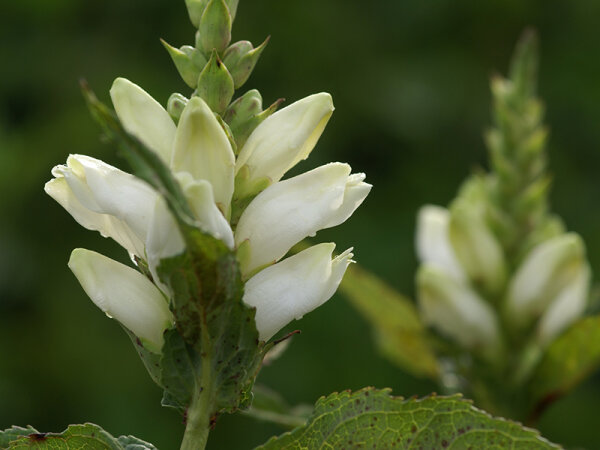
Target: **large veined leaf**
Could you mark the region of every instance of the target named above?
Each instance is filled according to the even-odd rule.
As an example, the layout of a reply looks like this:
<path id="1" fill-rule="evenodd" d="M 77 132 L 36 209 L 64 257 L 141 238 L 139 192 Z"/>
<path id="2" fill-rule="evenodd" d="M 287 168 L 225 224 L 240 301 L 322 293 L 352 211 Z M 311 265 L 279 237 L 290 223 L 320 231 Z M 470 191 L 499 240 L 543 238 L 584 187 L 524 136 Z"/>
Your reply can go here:
<path id="1" fill-rule="evenodd" d="M 334 393 L 318 400 L 313 414 L 307 424 L 292 431 L 271 439 L 259 448 L 264 450 L 287 449 L 395 448 L 402 449 L 552 449 L 561 448 L 541 437 L 538 432 L 511 421 L 492 417 L 487 413 L 474 407 L 471 402 L 458 395 L 447 397 L 432 396 L 421 399 L 406 399 L 391 396 L 389 389 L 377 390 L 373 388 L 366 388 L 357 392 Z"/>
<path id="2" fill-rule="evenodd" d="M 410 300 L 400 294 L 375 275 L 354 264 L 349 267 L 340 287 L 340 291 L 345 295 L 359 312 L 371 323 L 378 346 L 383 355 L 399 366 L 417 376 L 425 376 L 437 380 L 439 370 L 435 356 L 428 342 L 426 330 L 421 321 L 415 306 Z"/>
<path id="3" fill-rule="evenodd" d="M 13 427 L 4 431 L 0 432 L 0 448 L 8 449 L 69 450 L 81 449 L 114 450 L 156 450 L 155 446 L 132 436 L 123 436 L 115 438 L 100 427 L 90 423 L 80 425 L 70 425 L 63 433 L 40 433 L 31 427 L 24 428 L 18 427 Z"/>
<path id="4" fill-rule="evenodd" d="M 549 346 L 542 360 L 538 366 L 531 382 L 533 399 L 537 402 L 537 408 L 542 409 L 554 400 L 565 394 L 600 366 L 600 316 L 591 316 L 579 320 Z"/>

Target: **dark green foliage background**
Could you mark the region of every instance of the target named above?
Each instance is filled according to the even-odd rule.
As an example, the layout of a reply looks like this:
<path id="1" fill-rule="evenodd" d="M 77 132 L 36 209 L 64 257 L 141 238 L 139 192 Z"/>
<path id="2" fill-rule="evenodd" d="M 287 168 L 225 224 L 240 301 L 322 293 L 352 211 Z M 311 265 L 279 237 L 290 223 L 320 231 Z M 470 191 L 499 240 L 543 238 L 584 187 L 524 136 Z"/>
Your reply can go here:
<path id="1" fill-rule="evenodd" d="M 355 245 L 356 259 L 407 294 L 412 294 L 416 263 L 412 244 L 416 211 L 422 203 L 447 204 L 468 172 L 486 161 L 481 131 L 490 123 L 489 75 L 505 71 L 516 39 L 526 25 L 533 25 L 540 31 L 542 47 L 540 92 L 547 106 L 547 121 L 551 129 L 550 161 L 555 183 L 551 202 L 570 227 L 585 237 L 593 268 L 600 274 L 600 183 L 597 174 L 600 169 L 600 3 L 587 0 L 557 1 L 471 1 L 241 0 L 233 39 L 250 39 L 257 45 L 270 33 L 273 38 L 246 87 L 260 89 L 267 105 L 283 95 L 290 102 L 317 91 L 331 91 L 337 110 L 311 158 L 298 166 L 296 173 L 333 160 L 347 161 L 376 186 L 365 204 L 347 224 L 318 234 L 319 241 L 336 240 L 340 250 Z M 161 393 L 148 377 L 127 336 L 89 301 L 66 266 L 71 248 L 86 247 L 126 261 L 126 254 L 114 243 L 78 226 L 42 189 L 53 165 L 64 162 L 69 153 L 86 153 L 127 169 L 111 148 L 100 144 L 98 127 L 88 115 L 76 82 L 83 76 L 105 102 L 113 79 L 122 75 L 139 84 L 164 103 L 173 90 L 189 94 L 157 38 L 161 37 L 176 46 L 193 42 L 193 30 L 188 21 L 183 0 L 7 0 L 0 5 L 0 428 L 30 424 L 43 431 L 62 431 L 69 423 L 96 422 L 114 435 L 133 434 L 164 449 L 177 448 L 183 429 L 177 412 L 159 407 Z M 393 388 L 394 395 L 425 395 L 436 388 L 430 383 L 410 377 L 377 356 L 367 325 L 342 297 L 337 297 L 288 329 L 301 328 L 286 355 L 262 372 L 258 380 L 280 391 L 290 403 L 313 402 L 322 394 L 369 385 Z M 539 426 L 546 437 L 569 446 L 600 447 L 597 410 L 600 397 L 600 378 L 596 376 L 550 409 Z M 281 430 L 240 416 L 223 416 L 211 436 L 210 448 L 251 448 Z"/>

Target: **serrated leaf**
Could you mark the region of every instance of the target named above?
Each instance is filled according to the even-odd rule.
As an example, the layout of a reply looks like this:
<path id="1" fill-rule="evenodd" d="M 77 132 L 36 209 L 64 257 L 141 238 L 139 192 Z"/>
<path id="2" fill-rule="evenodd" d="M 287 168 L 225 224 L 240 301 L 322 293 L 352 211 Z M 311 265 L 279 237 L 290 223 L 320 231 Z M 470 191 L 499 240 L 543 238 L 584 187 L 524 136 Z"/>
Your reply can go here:
<path id="1" fill-rule="evenodd" d="M 162 360 L 163 374 L 162 383 L 169 395 L 166 400 L 175 400 L 178 407 L 189 405 L 196 380 L 192 376 L 208 372 L 212 374 L 211 388 L 214 399 L 214 413 L 225 411 L 230 412 L 246 406 L 250 399 L 250 390 L 266 349 L 259 341 L 254 318 L 255 310 L 249 308 L 242 302 L 243 286 L 235 254 L 221 242 L 196 229 L 186 228 L 184 232 L 187 246 L 187 253 L 161 261 L 158 271 L 162 281 L 171 287 L 173 294 L 173 310 L 179 333 L 170 332 L 166 334 Z M 198 385 L 198 392 L 204 391 L 208 386 Z"/>
<path id="2" fill-rule="evenodd" d="M 27 449 L 50 450 L 67 450 L 82 449 L 123 450 L 123 446 L 120 445 L 115 438 L 98 426 L 93 424 L 88 423 L 83 425 L 70 425 L 63 433 L 35 433 L 25 437 L 21 437 L 13 441 L 9 444 L 8 449 L 12 450 L 17 449 L 22 450 Z"/>
<path id="3" fill-rule="evenodd" d="M 15 440 L 20 437 L 27 436 L 31 434 L 38 433 L 36 429 L 30 426 L 25 427 L 16 426 L 12 426 L 12 427 L 3 431 L 0 431 L 0 448 L 7 448 L 10 442 Z"/>
<path id="4" fill-rule="evenodd" d="M 421 399 L 406 399 L 391 396 L 389 389 L 379 390 L 367 388 L 354 393 L 348 391 L 323 397 L 317 402 L 314 413 L 306 425 L 277 437 L 272 438 L 263 446 L 258 448 L 266 450 L 279 449 L 355 448 L 446 449 L 484 448 L 489 449 L 553 449 L 560 448 L 541 437 L 538 432 L 506 419 L 494 418 L 487 413 L 474 407 L 471 402 L 458 396 L 444 397 L 432 396 Z"/>
<path id="5" fill-rule="evenodd" d="M 339 289 L 353 305 L 372 325 L 378 346 L 383 355 L 406 370 L 417 376 L 426 376 L 437 380 L 439 371 L 437 361 L 428 341 L 427 332 L 420 319 L 415 306 L 410 300 L 400 294 L 375 275 L 355 264 L 349 267 Z"/>
<path id="6" fill-rule="evenodd" d="M 0 433 L 0 448 L 15 449 L 64 450 L 82 450 L 86 449 L 103 450 L 157 450 L 155 446 L 133 436 L 123 436 L 115 438 L 96 424 L 87 423 L 82 425 L 70 425 L 63 433 L 40 433 L 32 427 L 23 428 L 14 426 Z"/>
<path id="7" fill-rule="evenodd" d="M 157 448 L 153 445 L 140 439 L 130 435 L 126 436 L 121 436 L 117 439 L 118 443 L 122 446 L 124 450 L 157 450 Z"/>
<path id="8" fill-rule="evenodd" d="M 535 372 L 531 383 L 534 401 L 541 403 L 538 407 L 554 400 L 568 392 L 600 366 L 600 315 L 584 318 L 575 323 L 549 346 Z"/>

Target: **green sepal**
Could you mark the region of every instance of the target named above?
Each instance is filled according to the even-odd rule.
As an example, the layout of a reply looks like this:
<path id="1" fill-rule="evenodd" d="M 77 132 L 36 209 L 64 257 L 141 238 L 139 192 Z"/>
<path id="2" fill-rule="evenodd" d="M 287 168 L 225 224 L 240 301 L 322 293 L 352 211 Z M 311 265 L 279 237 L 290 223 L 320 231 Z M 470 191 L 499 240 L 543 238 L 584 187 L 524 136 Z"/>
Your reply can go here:
<path id="1" fill-rule="evenodd" d="M 30 449 L 47 450 L 99 449 L 108 450 L 157 450 L 155 446 L 132 436 L 123 436 L 116 438 L 97 425 L 87 423 L 82 425 L 71 425 L 61 433 L 40 433 L 30 427 L 26 428 L 13 427 L 0 433 L 0 445 L 1 449 L 22 450 Z"/>
<path id="2" fill-rule="evenodd" d="M 391 396 L 389 389 L 366 388 L 353 393 L 349 391 L 334 393 L 317 401 L 314 412 L 306 424 L 278 437 L 274 437 L 257 449 L 270 450 L 278 449 L 355 448 L 418 448 L 437 449 L 448 448 L 457 449 L 476 448 L 557 449 L 561 448 L 542 438 L 536 430 L 525 428 L 521 424 L 500 418 L 496 418 L 473 406 L 471 402 L 458 395 L 447 397 L 433 395 L 420 399 L 407 399 Z"/>
<path id="3" fill-rule="evenodd" d="M 239 59 L 231 66 L 227 64 L 229 70 L 234 81 L 234 85 L 236 89 L 240 88 L 248 79 L 263 51 L 267 45 L 271 37 L 267 37 L 265 41 L 259 46 L 244 53 L 240 53 Z"/>
<path id="4" fill-rule="evenodd" d="M 199 25 L 200 42 L 205 53 L 209 54 L 214 50 L 220 53 L 226 49 L 231 40 L 232 19 L 227 5 L 224 0 L 210 0 L 206 6 L 201 18 Z"/>
<path id="5" fill-rule="evenodd" d="M 198 68 L 196 64 L 192 60 L 189 54 L 168 44 L 168 43 L 161 38 L 161 42 L 170 55 L 173 62 L 183 80 L 189 87 L 194 88 L 196 87 L 199 75 L 202 68 Z"/>
<path id="6" fill-rule="evenodd" d="M 534 96 L 536 94 L 538 73 L 539 61 L 538 63 L 539 45 L 537 35 L 533 29 L 527 29 L 522 35 L 516 47 L 510 66 L 509 73 L 509 77 L 513 82 L 516 88 L 519 97 L 525 98 Z"/>
<path id="7" fill-rule="evenodd" d="M 228 106 L 234 94 L 234 85 L 233 80 L 225 65 L 221 61 L 216 51 L 213 51 L 209 61 L 199 76 L 196 94 L 203 99 L 214 112 L 221 114 Z"/>
<path id="8" fill-rule="evenodd" d="M 209 1 L 210 0 L 185 0 L 186 5 L 190 19 L 193 25 L 197 28 L 199 27 L 202 15 Z"/>
<path id="9" fill-rule="evenodd" d="M 265 177 L 257 178 L 250 180 L 250 174 L 248 166 L 244 165 L 239 171 L 235 178 L 235 185 L 233 199 L 232 197 L 230 223 L 234 231 L 242 214 L 251 201 L 263 190 L 267 188 L 272 182 L 271 178 Z M 238 257 L 242 254 L 238 247 Z"/>
<path id="10" fill-rule="evenodd" d="M 233 109 L 231 112 L 229 126 L 235 138 L 240 152 L 248 138 L 256 128 L 261 123 L 276 111 L 284 99 L 281 98 L 277 100 L 265 110 L 252 116 L 246 116 L 243 111 L 244 105 L 240 104 L 239 106 L 241 114 L 239 116 Z M 256 106 L 250 97 L 244 101 L 248 112 Z"/>
<path id="11" fill-rule="evenodd" d="M 249 91 L 231 103 L 223 115 L 223 120 L 232 128 L 237 128 L 241 124 L 259 114 L 262 112 L 262 97 L 258 90 L 254 89 Z"/>
<path id="12" fill-rule="evenodd" d="M 185 107 L 190 100 L 181 94 L 177 93 L 173 93 L 169 98 L 167 104 L 167 110 L 170 115 L 177 124 Z"/>

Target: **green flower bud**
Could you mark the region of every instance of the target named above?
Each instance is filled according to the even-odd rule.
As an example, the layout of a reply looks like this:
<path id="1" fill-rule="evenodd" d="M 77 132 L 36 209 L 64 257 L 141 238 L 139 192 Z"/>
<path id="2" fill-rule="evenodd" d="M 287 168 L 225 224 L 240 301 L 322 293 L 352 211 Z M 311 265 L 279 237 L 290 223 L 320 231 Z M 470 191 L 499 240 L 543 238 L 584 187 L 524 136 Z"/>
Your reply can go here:
<path id="1" fill-rule="evenodd" d="M 280 98 L 265 110 L 252 116 L 246 116 L 245 121 L 241 114 L 239 120 L 235 120 L 230 123 L 230 128 L 236 140 L 239 149 L 241 149 L 251 134 L 263 121 L 276 112 L 279 106 L 285 99 Z"/>
<path id="2" fill-rule="evenodd" d="M 175 93 L 170 96 L 167 105 L 167 110 L 171 117 L 177 122 L 178 122 L 185 107 L 189 101 L 186 97 L 179 93 Z"/>
<path id="3" fill-rule="evenodd" d="M 449 227 L 449 238 L 457 258 L 474 286 L 479 287 L 485 294 L 496 295 L 503 289 L 506 279 L 506 265 L 502 249 L 500 244 L 486 223 L 482 213 L 476 206 L 464 200 L 459 200 L 452 206 Z"/>
<path id="4" fill-rule="evenodd" d="M 226 0 L 226 3 L 229 9 L 230 15 L 231 15 L 231 19 L 232 23 L 235 18 L 239 1 L 240 0 Z"/>
<path id="5" fill-rule="evenodd" d="M 227 108 L 234 94 L 234 85 L 233 80 L 226 67 L 219 58 L 216 50 L 214 50 L 209 61 L 200 75 L 198 80 L 197 95 L 206 101 L 209 106 L 214 112 L 221 113 Z"/>
<path id="6" fill-rule="evenodd" d="M 215 50 L 220 53 L 226 49 L 231 40 L 231 35 L 232 21 L 228 7 L 224 0 L 210 0 L 205 9 L 200 21 L 199 27 L 200 39 L 203 49 L 207 54 Z"/>
<path id="7" fill-rule="evenodd" d="M 223 115 L 223 119 L 232 127 L 236 127 L 240 124 L 250 119 L 256 115 L 262 113 L 262 97 L 258 90 L 254 89 L 247 92 L 242 96 L 235 100 L 227 109 Z"/>
<path id="8" fill-rule="evenodd" d="M 180 75 L 184 81 L 189 87 L 194 88 L 196 87 L 198 81 L 198 77 L 202 68 L 197 66 L 187 52 L 182 49 L 177 49 L 168 44 L 167 42 L 161 39 L 161 42 L 168 52 Z"/>
<path id="9" fill-rule="evenodd" d="M 223 61 L 228 68 L 228 70 L 236 66 L 242 56 L 254 49 L 253 44 L 249 41 L 243 40 L 235 43 L 228 47 L 225 51 L 223 55 Z"/>
<path id="10" fill-rule="evenodd" d="M 253 49 L 251 44 L 247 41 L 241 41 L 235 44 L 227 50 L 233 49 L 228 55 L 226 52 L 224 61 L 233 78 L 235 87 L 237 89 L 247 81 L 263 51 L 269 41 L 270 37 L 268 37 L 259 47 Z"/>
<path id="11" fill-rule="evenodd" d="M 209 0 L 185 0 L 185 1 L 190 19 L 193 25 L 198 28 L 200 23 L 201 18 L 204 11 Z"/>

